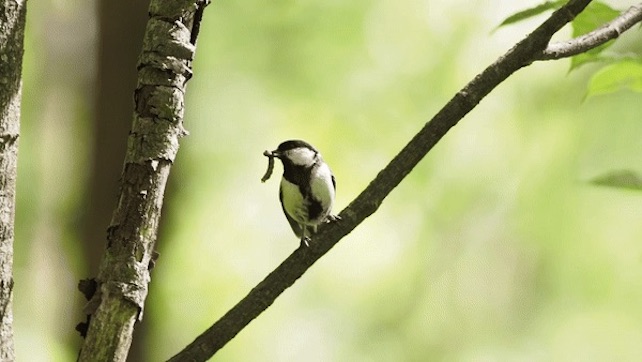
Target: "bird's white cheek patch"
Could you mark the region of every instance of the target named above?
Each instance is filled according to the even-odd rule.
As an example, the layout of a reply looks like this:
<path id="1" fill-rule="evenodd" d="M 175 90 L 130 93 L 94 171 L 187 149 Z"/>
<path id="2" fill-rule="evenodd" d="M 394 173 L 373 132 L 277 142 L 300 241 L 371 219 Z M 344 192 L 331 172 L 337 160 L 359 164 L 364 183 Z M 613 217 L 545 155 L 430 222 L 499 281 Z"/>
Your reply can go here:
<path id="1" fill-rule="evenodd" d="M 315 152 L 307 148 L 298 148 L 287 151 L 287 157 L 296 165 L 304 166 L 308 166 L 312 165 L 315 161 L 315 156 L 316 156 Z"/>

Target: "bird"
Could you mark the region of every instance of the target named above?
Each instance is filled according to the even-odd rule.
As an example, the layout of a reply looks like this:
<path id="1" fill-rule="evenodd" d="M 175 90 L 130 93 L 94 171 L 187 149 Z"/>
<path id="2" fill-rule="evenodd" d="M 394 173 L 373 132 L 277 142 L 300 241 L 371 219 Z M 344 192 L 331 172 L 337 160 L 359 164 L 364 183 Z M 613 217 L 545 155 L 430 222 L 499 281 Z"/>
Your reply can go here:
<path id="1" fill-rule="evenodd" d="M 334 204 L 336 192 L 336 180 L 328 165 L 323 159 L 319 151 L 305 140 L 288 140 L 281 143 L 276 150 L 264 153 L 266 156 L 278 158 L 283 163 L 283 173 L 279 190 L 279 197 L 283 211 L 295 235 L 300 238 L 302 245 L 309 246 L 311 234 L 316 233 L 318 225 L 325 222 L 332 222 L 340 219 L 340 217 L 331 213 Z"/>

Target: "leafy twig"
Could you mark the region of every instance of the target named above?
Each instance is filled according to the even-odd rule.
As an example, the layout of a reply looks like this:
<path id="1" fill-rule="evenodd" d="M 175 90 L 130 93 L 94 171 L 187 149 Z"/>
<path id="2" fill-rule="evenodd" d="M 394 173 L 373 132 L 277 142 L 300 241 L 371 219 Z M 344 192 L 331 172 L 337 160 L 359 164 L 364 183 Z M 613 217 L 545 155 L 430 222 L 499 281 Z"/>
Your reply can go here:
<path id="1" fill-rule="evenodd" d="M 642 22 L 642 3 L 632 6 L 619 16 L 600 28 L 571 40 L 551 44 L 539 55 L 537 60 L 551 60 L 564 58 L 580 54 L 597 47 L 617 37 L 637 23 Z"/>

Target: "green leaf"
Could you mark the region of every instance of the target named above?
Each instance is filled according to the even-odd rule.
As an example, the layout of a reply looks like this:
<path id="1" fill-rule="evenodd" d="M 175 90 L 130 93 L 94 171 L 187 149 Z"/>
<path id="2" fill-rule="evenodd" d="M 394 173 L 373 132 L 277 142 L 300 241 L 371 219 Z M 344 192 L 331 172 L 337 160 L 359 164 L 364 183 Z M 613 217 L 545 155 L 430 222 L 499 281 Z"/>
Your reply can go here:
<path id="1" fill-rule="evenodd" d="M 592 77 L 589 82 L 586 97 L 612 93 L 623 89 L 627 89 L 635 92 L 642 93 L 642 61 L 627 59 L 614 63 L 610 64 L 597 71 Z"/>
<path id="2" fill-rule="evenodd" d="M 556 1 L 547 1 L 541 4 L 536 6 L 516 13 L 506 18 L 497 28 L 507 25 L 513 24 L 522 21 L 540 14 L 546 11 L 551 10 L 555 10 L 561 7 L 561 6 L 567 2 L 564 0 L 560 0 Z"/>
<path id="3" fill-rule="evenodd" d="M 642 190 L 642 177 L 634 171 L 628 170 L 616 170 L 597 177 L 591 180 L 590 183 L 601 186 L 607 186 L 611 187 L 628 189 L 637 190 Z"/>
<path id="4" fill-rule="evenodd" d="M 620 12 L 601 2 L 591 2 L 584 11 L 579 14 L 572 22 L 572 36 L 575 37 L 585 34 L 594 30 L 600 26 L 612 20 L 620 14 Z"/>
<path id="5" fill-rule="evenodd" d="M 572 30 L 572 36 L 575 38 L 590 32 L 617 17 L 620 12 L 601 2 L 593 2 L 571 22 Z M 587 52 L 572 57 L 570 70 L 575 69 L 582 65 L 590 62 L 599 61 L 599 54 L 604 50 L 613 44 L 613 40 L 606 43 Z"/>

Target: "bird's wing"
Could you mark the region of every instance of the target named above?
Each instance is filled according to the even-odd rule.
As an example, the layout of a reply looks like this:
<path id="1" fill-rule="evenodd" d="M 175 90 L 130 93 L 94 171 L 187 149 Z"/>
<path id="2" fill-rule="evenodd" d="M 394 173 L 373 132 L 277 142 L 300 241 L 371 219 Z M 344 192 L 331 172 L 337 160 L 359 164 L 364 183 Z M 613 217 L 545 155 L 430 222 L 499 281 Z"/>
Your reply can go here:
<path id="1" fill-rule="evenodd" d="M 292 229 L 296 236 L 300 238 L 302 236 L 303 232 L 301 225 L 300 225 L 291 217 L 290 216 L 285 209 L 285 207 L 283 201 L 283 194 L 281 189 L 279 189 L 279 197 L 283 212 L 287 219 Z"/>
<path id="2" fill-rule="evenodd" d="M 336 190 L 336 182 L 335 177 L 332 173 L 331 175 L 331 179 L 335 192 Z"/>

